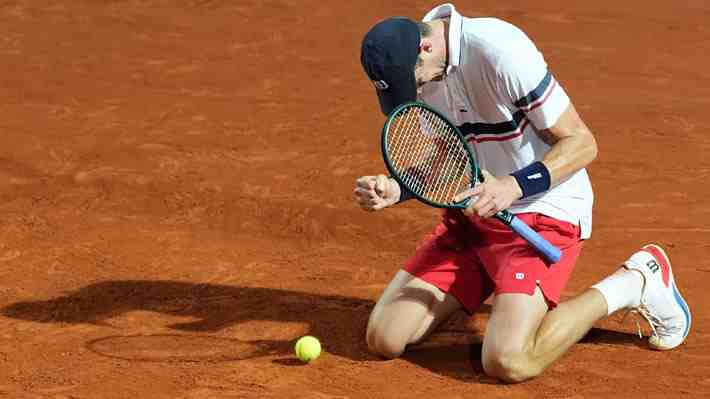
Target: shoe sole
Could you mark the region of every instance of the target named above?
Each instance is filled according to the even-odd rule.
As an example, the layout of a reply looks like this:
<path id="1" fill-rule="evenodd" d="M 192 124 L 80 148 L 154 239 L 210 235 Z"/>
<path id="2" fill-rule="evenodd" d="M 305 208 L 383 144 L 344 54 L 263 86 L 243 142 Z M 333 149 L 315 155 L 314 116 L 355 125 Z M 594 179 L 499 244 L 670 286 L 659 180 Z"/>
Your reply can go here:
<path id="1" fill-rule="evenodd" d="M 692 322 L 692 318 L 689 307 L 687 303 L 680 293 L 675 283 L 674 277 L 670 260 L 664 250 L 659 246 L 654 244 L 650 244 L 643 247 L 642 250 L 651 247 L 662 255 L 668 267 L 669 273 L 669 286 L 673 289 L 674 298 L 679 306 L 680 306 L 686 318 L 686 327 L 681 342 L 674 346 L 668 347 L 654 346 L 654 348 L 661 350 L 667 350 L 672 349 L 684 342 L 689 333 Z M 656 257 L 652 252 L 648 251 L 652 256 Z"/>

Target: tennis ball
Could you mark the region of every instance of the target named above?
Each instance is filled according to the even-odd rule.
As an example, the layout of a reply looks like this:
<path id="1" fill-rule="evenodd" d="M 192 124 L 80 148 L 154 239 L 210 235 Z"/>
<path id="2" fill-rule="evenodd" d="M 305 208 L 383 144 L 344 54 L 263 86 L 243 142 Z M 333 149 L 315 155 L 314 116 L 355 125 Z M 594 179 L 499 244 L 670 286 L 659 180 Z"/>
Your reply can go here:
<path id="1" fill-rule="evenodd" d="M 312 336 L 304 336 L 297 340 L 295 347 L 295 353 L 297 358 L 303 362 L 307 363 L 319 357 L 321 352 L 321 345 L 318 339 Z"/>

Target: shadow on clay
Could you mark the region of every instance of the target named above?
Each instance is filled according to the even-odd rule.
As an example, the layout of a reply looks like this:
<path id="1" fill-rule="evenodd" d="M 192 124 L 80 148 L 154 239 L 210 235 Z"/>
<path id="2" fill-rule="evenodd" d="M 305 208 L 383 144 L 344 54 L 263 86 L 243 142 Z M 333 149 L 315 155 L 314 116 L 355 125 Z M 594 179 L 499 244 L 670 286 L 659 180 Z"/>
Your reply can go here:
<path id="1" fill-rule="evenodd" d="M 286 366 L 302 365 L 292 356 L 294 340 L 243 340 L 209 334 L 250 321 L 266 321 L 307 324 L 307 334 L 319 337 L 326 353 L 358 361 L 384 361 L 368 352 L 363 336 L 374 301 L 337 295 L 324 295 L 270 288 L 209 284 L 200 284 L 172 281 L 120 280 L 92 284 L 63 296 L 47 300 L 14 303 L 1 309 L 1 315 L 11 318 L 43 323 L 89 324 L 110 326 L 109 319 L 134 311 L 148 311 L 196 319 L 190 322 L 168 325 L 176 333 L 143 335 L 114 335 L 90 341 L 85 346 L 93 352 L 108 357 L 137 361 L 180 361 L 195 362 L 236 361 L 244 359 L 271 356 L 274 363 Z M 469 316 L 460 311 L 422 343 L 410 346 L 401 360 L 412 362 L 435 373 L 460 380 L 485 383 L 488 379 L 483 372 L 480 359 L 482 332 L 473 327 Z M 593 329 L 582 342 L 595 344 L 642 345 L 635 334 Z M 485 318 L 490 311 L 490 305 L 485 305 L 475 317 Z"/>

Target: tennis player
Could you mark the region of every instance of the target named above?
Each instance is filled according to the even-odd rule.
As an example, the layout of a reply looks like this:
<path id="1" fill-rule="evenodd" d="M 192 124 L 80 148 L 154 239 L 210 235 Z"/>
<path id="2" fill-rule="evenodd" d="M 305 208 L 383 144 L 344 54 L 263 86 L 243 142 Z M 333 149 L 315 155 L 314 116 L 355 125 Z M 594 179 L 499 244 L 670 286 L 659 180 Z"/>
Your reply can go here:
<path id="1" fill-rule="evenodd" d="M 428 12 L 420 23 L 406 18 L 390 18 L 376 24 L 363 38 L 360 61 L 375 87 L 382 111 L 386 115 L 402 103 L 419 99 L 441 112 L 460 129 L 475 152 L 487 179 L 466 194 L 475 197 L 466 211 L 446 210 L 440 223 L 388 284 L 371 314 L 365 335 L 370 350 L 389 359 L 401 355 L 408 344 L 419 342 L 459 308 L 472 315 L 493 294 L 492 310 L 483 341 L 482 364 L 486 373 L 507 382 L 520 382 L 537 376 L 586 334 L 595 322 L 622 309 L 636 310 L 651 324 L 650 348 L 661 350 L 674 349 L 686 339 L 691 325 L 690 310 L 674 282 L 670 261 L 660 246 L 649 244 L 632 254 L 617 271 L 572 299 L 559 301 L 585 240 L 591 236 L 593 193 L 585 168 L 597 156 L 597 143 L 533 42 L 519 28 L 496 18 L 463 18 L 451 4 L 441 5 Z M 366 211 L 379 211 L 413 197 L 394 180 L 382 174 L 358 178 L 354 192 L 355 201 Z M 548 265 L 526 241 L 491 216 L 504 209 L 510 210 L 564 253 L 560 262 Z"/>

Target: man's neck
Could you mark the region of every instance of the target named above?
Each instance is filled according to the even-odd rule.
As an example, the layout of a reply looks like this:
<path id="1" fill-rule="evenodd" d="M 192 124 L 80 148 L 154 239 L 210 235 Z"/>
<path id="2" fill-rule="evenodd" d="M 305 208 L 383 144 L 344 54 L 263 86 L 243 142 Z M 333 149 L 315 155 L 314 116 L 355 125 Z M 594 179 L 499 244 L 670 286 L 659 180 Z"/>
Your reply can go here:
<path id="1" fill-rule="evenodd" d="M 443 19 L 438 19 L 431 22 L 433 32 L 433 37 L 435 40 L 435 47 L 441 50 L 440 56 L 444 65 L 448 65 L 449 55 L 449 32 L 450 20 L 447 18 Z"/>

